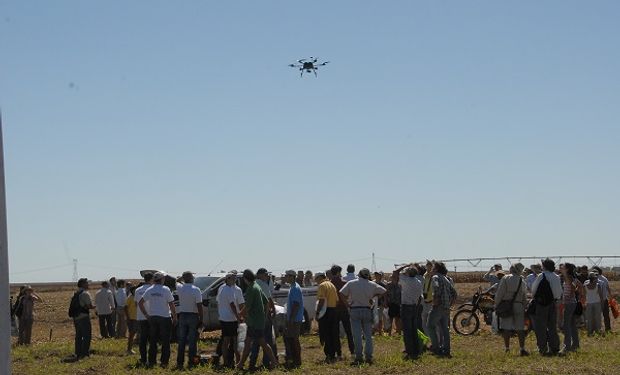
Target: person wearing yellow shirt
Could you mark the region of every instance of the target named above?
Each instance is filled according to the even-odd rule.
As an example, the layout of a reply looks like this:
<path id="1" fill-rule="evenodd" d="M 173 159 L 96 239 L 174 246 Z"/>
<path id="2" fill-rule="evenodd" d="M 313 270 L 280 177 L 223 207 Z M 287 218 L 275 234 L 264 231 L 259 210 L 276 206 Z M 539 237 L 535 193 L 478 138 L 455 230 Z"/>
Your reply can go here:
<path id="1" fill-rule="evenodd" d="M 134 294 L 137 286 L 135 286 L 130 288 L 130 296 L 127 298 L 125 308 L 124 306 L 125 315 L 128 331 L 129 331 L 127 345 L 127 354 L 135 354 L 132 348 L 133 346 L 134 338 L 136 334 L 138 326 L 137 319 L 137 305 Z"/>
<path id="2" fill-rule="evenodd" d="M 320 340 L 324 346 L 324 351 L 326 358 L 326 362 L 333 363 L 336 359 L 336 353 L 340 351 L 339 328 L 336 313 L 336 308 L 338 301 L 338 292 L 332 282 L 328 280 L 324 272 L 318 272 L 315 276 L 315 280 L 318 285 L 317 296 L 316 318 L 319 325 L 319 332 Z"/>

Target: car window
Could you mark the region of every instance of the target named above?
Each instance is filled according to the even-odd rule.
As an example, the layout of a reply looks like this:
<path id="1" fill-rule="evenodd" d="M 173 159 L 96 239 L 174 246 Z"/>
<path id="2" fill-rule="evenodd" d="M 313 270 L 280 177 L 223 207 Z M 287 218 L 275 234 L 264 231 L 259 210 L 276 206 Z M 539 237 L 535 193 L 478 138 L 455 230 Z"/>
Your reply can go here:
<path id="1" fill-rule="evenodd" d="M 211 276 L 201 276 L 195 278 L 194 285 L 200 289 L 202 292 L 206 289 L 219 279 L 219 277 Z"/>

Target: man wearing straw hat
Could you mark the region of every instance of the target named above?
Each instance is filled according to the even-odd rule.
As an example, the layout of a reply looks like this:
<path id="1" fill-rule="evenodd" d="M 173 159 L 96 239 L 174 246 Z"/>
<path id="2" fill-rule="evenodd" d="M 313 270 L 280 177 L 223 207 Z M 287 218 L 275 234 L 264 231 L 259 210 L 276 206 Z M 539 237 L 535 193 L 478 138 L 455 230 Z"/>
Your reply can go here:
<path id="1" fill-rule="evenodd" d="M 34 302 L 42 302 L 42 299 L 35 293 L 30 285 L 24 285 L 24 294 L 18 302 L 18 312 L 21 313 L 17 316 L 19 320 L 18 332 L 19 331 L 18 345 L 30 345 L 31 341 L 31 335 L 33 326 L 34 310 Z"/>

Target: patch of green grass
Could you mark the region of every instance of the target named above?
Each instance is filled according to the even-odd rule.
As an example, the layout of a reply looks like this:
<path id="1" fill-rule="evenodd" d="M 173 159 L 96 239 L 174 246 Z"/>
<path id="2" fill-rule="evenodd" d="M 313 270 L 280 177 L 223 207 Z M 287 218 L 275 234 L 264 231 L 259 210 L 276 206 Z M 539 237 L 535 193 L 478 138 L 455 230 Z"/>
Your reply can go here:
<path id="1" fill-rule="evenodd" d="M 302 357 L 304 362 L 302 368 L 291 371 L 281 369 L 271 372 L 275 374 L 308 374 L 312 373 L 351 374 L 351 372 L 369 374 L 400 374 L 405 373 L 428 374 L 525 374 L 540 373 L 570 375 L 617 373 L 620 366 L 620 335 L 610 334 L 605 337 L 581 337 L 581 350 L 564 357 L 545 358 L 535 353 L 535 339 L 533 333 L 528 337 L 527 346 L 531 353 L 530 357 L 519 357 L 517 341 L 513 339 L 511 353 L 504 353 L 502 339 L 498 336 L 484 331 L 472 337 L 452 335 L 453 359 L 438 358 L 426 353 L 417 361 L 407 361 L 402 358 L 403 345 L 400 336 L 394 337 L 383 336 L 375 337 L 375 364 L 352 368 L 349 363 L 350 359 L 332 364 L 322 364 L 323 354 L 317 335 L 302 337 Z M 74 363 L 63 363 L 62 359 L 71 355 L 73 348 L 71 342 L 47 343 L 37 344 L 31 347 L 17 347 L 12 350 L 14 375 L 39 375 L 66 374 L 77 375 L 100 374 L 170 374 L 172 369 L 148 369 L 134 368 L 138 355 L 125 355 L 125 340 L 104 340 L 94 339 L 92 346 L 94 353 L 90 358 Z M 199 367 L 194 370 L 174 373 L 234 373 L 234 371 L 217 371 L 210 367 Z M 216 349 L 214 339 L 199 342 L 199 349 L 212 352 Z M 176 357 L 176 345 L 173 344 L 170 364 L 174 364 Z M 283 345 L 280 338 L 278 350 L 282 351 Z"/>

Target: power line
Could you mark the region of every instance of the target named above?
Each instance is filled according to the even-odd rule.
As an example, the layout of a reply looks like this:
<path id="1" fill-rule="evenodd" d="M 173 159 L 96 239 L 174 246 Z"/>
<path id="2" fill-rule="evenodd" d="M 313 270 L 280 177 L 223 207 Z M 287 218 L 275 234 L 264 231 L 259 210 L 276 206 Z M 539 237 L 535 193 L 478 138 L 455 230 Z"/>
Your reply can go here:
<path id="1" fill-rule="evenodd" d="M 65 264 L 45 267 L 34 269 L 26 270 L 13 272 L 9 272 L 10 275 L 13 275 L 30 273 L 42 271 L 57 269 L 68 267 L 72 265 L 73 264 L 69 263 Z"/>

